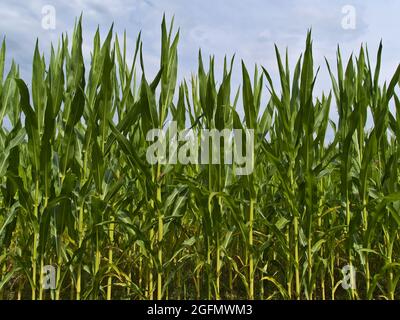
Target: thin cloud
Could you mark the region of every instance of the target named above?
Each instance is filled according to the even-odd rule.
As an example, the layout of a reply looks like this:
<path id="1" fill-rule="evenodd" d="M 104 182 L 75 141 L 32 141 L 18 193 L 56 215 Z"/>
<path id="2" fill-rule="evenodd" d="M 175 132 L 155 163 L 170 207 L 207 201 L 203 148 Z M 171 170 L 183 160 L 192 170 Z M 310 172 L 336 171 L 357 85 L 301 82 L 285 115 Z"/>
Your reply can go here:
<path id="1" fill-rule="evenodd" d="M 229 56 L 236 54 L 238 63 L 242 57 L 249 65 L 259 64 L 263 65 L 275 73 L 275 66 L 273 46 L 275 42 L 283 51 L 288 46 L 292 64 L 303 49 L 307 29 L 312 27 L 314 43 L 316 64 L 324 64 L 324 56 L 333 59 L 339 43 L 345 55 L 358 50 L 361 43 L 368 43 L 370 48 L 375 49 L 381 37 L 384 42 L 385 65 L 382 66 L 383 78 L 390 78 L 392 69 L 397 65 L 400 48 L 396 31 L 400 26 L 396 16 L 400 8 L 400 2 L 391 0 L 383 3 L 372 0 L 357 1 L 287 0 L 271 1 L 251 0 L 247 1 L 231 0 L 228 5 L 225 1 L 192 0 L 189 6 L 186 0 L 169 1 L 163 0 L 156 1 L 146 0 L 58 0 L 54 1 L 42 0 L 25 1 L 18 0 L 13 2 L 4 2 L 0 4 L 0 36 L 7 36 L 7 58 L 13 57 L 20 66 L 23 74 L 28 80 L 36 37 L 40 38 L 40 49 L 48 53 L 51 41 L 56 43 L 62 32 L 72 33 L 75 20 L 83 11 L 84 21 L 84 54 L 89 59 L 94 34 L 98 25 L 103 39 L 110 26 L 114 22 L 114 29 L 120 36 L 127 30 L 128 53 L 133 53 L 136 36 L 142 29 L 144 55 L 147 74 L 151 75 L 157 72 L 159 65 L 160 37 L 160 22 L 164 13 L 170 18 L 175 17 L 175 26 L 181 29 L 179 48 L 179 78 L 187 77 L 197 69 L 197 53 L 201 46 L 205 59 L 210 54 L 215 55 L 216 62 L 222 62 L 225 54 Z M 56 8 L 57 30 L 45 30 L 41 28 L 41 7 L 50 4 Z M 340 26 L 343 16 L 342 7 L 349 4 L 356 8 L 357 26 L 355 30 L 345 30 Z M 329 87 L 329 78 L 322 74 L 321 88 Z M 240 81 L 239 66 L 234 76 L 233 81 Z"/>

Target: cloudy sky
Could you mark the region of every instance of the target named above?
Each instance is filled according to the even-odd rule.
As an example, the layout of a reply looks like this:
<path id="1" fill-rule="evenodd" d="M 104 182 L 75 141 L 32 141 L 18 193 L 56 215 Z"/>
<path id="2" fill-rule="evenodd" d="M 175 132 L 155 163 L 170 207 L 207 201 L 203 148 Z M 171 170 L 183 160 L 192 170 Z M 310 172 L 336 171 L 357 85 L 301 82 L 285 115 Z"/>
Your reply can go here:
<path id="1" fill-rule="evenodd" d="M 217 0 L 79 0 L 28 0 L 0 0 L 0 37 L 6 37 L 8 62 L 12 56 L 19 64 L 23 78 L 29 78 L 34 47 L 37 36 L 42 51 L 47 52 L 51 42 L 56 43 L 63 31 L 71 34 L 75 19 L 82 11 L 84 22 L 84 53 L 86 58 L 90 57 L 92 38 L 98 25 L 104 38 L 112 22 L 115 22 L 115 31 L 122 36 L 123 32 L 127 31 L 129 52 L 132 57 L 136 36 L 142 29 L 145 65 L 149 74 L 155 73 L 159 63 L 160 41 L 160 23 L 164 12 L 169 20 L 175 15 L 175 26 L 180 28 L 179 59 L 179 78 L 187 77 L 196 70 L 198 49 L 202 47 L 203 57 L 214 53 L 217 64 L 221 66 L 225 54 L 229 56 L 236 54 L 236 71 L 234 79 L 238 85 L 240 80 L 239 63 L 241 58 L 250 66 L 256 63 L 265 67 L 276 77 L 276 66 L 273 46 L 275 42 L 282 51 L 288 46 L 292 65 L 303 49 L 307 29 L 312 28 L 314 43 L 315 63 L 321 66 L 317 90 L 328 90 L 330 86 L 324 60 L 324 56 L 333 63 L 338 43 L 345 57 L 359 50 L 361 43 L 367 43 L 371 56 L 375 56 L 379 42 L 382 38 L 384 46 L 382 72 L 383 78 L 389 79 L 400 60 L 400 43 L 398 33 L 400 26 L 400 1 L 396 0 L 377 1 L 373 0 L 346 1 L 308 0 L 231 0 L 227 1 Z M 46 4 L 55 7 L 56 17 L 55 29 L 46 30 L 42 26 L 43 15 L 42 10 Z M 349 27 L 347 6 L 353 6 L 355 15 L 355 28 L 344 28 L 343 23 Z"/>

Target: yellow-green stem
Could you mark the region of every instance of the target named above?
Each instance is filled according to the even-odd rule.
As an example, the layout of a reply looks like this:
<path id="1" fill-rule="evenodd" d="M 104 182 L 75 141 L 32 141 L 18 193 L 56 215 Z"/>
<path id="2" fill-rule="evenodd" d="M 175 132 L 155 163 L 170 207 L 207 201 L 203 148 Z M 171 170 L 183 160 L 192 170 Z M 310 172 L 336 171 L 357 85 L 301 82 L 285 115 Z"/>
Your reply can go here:
<path id="1" fill-rule="evenodd" d="M 34 232 L 33 246 L 32 265 L 32 291 L 31 296 L 32 300 L 36 300 L 37 277 L 37 251 L 38 239 L 39 235 L 37 231 L 35 229 Z M 35 187 L 35 193 L 34 212 L 34 216 L 37 221 L 38 219 L 38 212 L 39 186 L 39 182 L 40 181 L 36 180 Z"/>
<path id="2" fill-rule="evenodd" d="M 253 245 L 253 233 L 254 213 L 254 209 L 255 199 L 251 198 L 250 202 L 249 215 L 249 245 L 250 249 L 249 256 L 249 299 L 252 300 L 254 299 L 254 266 Z"/>
<path id="3" fill-rule="evenodd" d="M 164 234 L 163 225 L 163 216 L 162 212 L 159 208 L 158 211 L 158 261 L 160 266 L 157 275 L 157 299 L 160 300 L 162 299 L 162 271 L 163 265 L 162 254 L 162 250 L 163 232 Z M 157 178 L 158 182 L 157 191 L 157 203 L 161 203 L 162 199 L 161 198 L 161 185 L 160 187 L 161 181 L 160 179 L 161 175 L 161 167 L 159 164 L 157 167 Z"/>
<path id="4" fill-rule="evenodd" d="M 111 221 L 109 229 L 110 246 L 108 252 L 108 261 L 109 265 L 108 270 L 109 273 L 107 287 L 107 300 L 111 300 L 112 296 L 112 276 L 111 274 L 113 262 L 113 252 L 112 248 L 114 241 L 114 216 L 111 216 Z"/>

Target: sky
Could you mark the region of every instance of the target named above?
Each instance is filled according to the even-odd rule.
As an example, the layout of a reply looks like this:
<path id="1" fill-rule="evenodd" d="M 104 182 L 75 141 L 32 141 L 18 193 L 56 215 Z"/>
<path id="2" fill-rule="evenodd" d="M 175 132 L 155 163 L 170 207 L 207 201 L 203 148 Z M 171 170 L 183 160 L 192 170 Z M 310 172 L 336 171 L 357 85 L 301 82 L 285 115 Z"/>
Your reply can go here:
<path id="1" fill-rule="evenodd" d="M 304 48 L 307 29 L 312 28 L 314 56 L 315 65 L 321 67 L 316 87 L 316 92 L 329 91 L 330 82 L 325 62 L 325 57 L 334 65 L 337 46 L 340 46 L 344 60 L 348 58 L 352 52 L 357 53 L 362 43 L 367 44 L 373 64 L 380 39 L 383 41 L 382 81 L 389 81 L 400 61 L 400 44 L 398 30 L 400 30 L 400 1 L 396 0 L 377 1 L 373 0 L 346 1 L 310 0 L 228 0 L 177 0 L 173 1 L 159 0 L 30 0 L 0 0 L 0 38 L 6 37 L 8 63 L 13 59 L 19 64 L 22 77 L 29 82 L 35 41 L 38 37 L 40 50 L 48 55 L 51 42 L 56 44 L 62 33 L 72 34 L 75 19 L 83 12 L 83 48 L 85 59 L 89 61 L 93 36 L 99 25 L 103 40 L 113 21 L 115 32 L 122 37 L 124 31 L 127 31 L 128 57 L 133 58 L 135 40 L 138 33 L 142 31 L 144 61 L 147 74 L 151 76 L 157 72 L 159 65 L 161 22 L 164 12 L 168 21 L 175 17 L 175 30 L 180 29 L 180 40 L 178 48 L 178 68 L 179 80 L 186 79 L 197 70 L 197 55 L 200 47 L 204 58 L 211 54 L 215 56 L 216 71 L 221 73 L 224 56 L 230 57 L 235 54 L 236 63 L 234 68 L 233 83 L 239 86 L 241 77 L 239 60 L 244 60 L 250 70 L 255 64 L 264 66 L 277 81 L 277 69 L 274 50 L 275 43 L 283 53 L 287 47 L 292 67 Z M 47 4 L 55 9 L 55 28 L 43 28 L 43 20 L 48 12 L 41 12 Z"/>

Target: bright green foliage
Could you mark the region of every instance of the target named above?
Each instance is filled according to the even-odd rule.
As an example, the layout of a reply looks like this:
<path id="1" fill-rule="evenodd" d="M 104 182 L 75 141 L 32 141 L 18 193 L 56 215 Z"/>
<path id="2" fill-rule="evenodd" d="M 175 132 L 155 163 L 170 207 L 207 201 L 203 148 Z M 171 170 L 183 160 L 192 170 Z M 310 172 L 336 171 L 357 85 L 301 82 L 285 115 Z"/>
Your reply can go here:
<path id="1" fill-rule="evenodd" d="M 397 95 L 400 73 L 400 66 L 389 81 L 381 87 L 379 79 L 382 45 L 378 51 L 376 67 L 372 68 L 365 46 L 344 65 L 338 49 L 336 69 L 326 64 L 332 80 L 332 92 L 316 97 L 314 90 L 318 72 L 313 64 L 311 33 L 307 35 L 305 51 L 290 74 L 287 55 L 283 58 L 276 47 L 276 54 L 281 89 L 276 88 L 266 68 L 256 67 L 252 76 L 242 61 L 242 85 L 232 89 L 231 80 L 234 59 L 225 62 L 220 85 L 215 79 L 213 57 L 207 69 L 199 52 L 198 71 L 188 82 L 177 83 L 179 34 L 162 21 L 160 69 L 154 79 L 149 79 L 144 69 L 141 38 L 139 33 L 131 66 L 126 47 L 126 34 L 119 38 L 110 30 L 103 42 L 98 31 L 94 39 L 90 64 L 85 64 L 82 52 L 81 18 L 75 27 L 71 43 L 65 35 L 56 48 L 51 47 L 50 60 L 46 62 L 37 42 L 34 52 L 31 91 L 20 77 L 15 62 L 4 76 L 6 49 L 4 40 L 0 52 L 0 297 L 6 299 L 230 299 L 234 298 L 263 299 L 399 299 L 400 260 L 400 179 L 400 100 Z M 179 130 L 189 127 L 213 129 L 255 129 L 254 172 L 247 176 L 237 176 L 229 164 L 150 165 L 146 160 L 146 133 L 153 128 L 164 128 L 169 119 L 177 121 Z M 346 265 L 357 267 L 356 288 L 345 291 L 340 285 L 343 276 L 340 270 Z M 44 265 L 57 265 L 55 290 L 42 290 Z M 329 119 L 330 109 L 335 103 L 339 120 Z M 373 128 L 367 128 L 368 113 L 372 116 Z M 238 105 L 243 105 L 244 117 L 239 116 Z M 327 139 L 328 130 L 333 131 L 333 139 Z"/>

